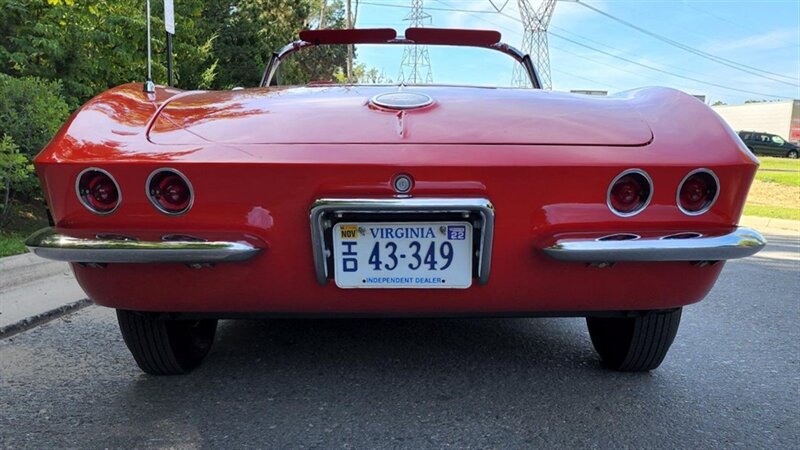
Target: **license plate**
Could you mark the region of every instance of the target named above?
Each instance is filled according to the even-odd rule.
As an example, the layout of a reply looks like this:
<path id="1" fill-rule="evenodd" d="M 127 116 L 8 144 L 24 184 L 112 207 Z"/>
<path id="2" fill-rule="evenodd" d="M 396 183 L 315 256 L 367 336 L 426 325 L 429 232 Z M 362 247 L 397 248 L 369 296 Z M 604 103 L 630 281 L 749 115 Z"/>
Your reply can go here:
<path id="1" fill-rule="evenodd" d="M 337 223 L 333 230 L 333 251 L 336 285 L 341 288 L 469 288 L 472 282 L 472 235 L 472 225 L 467 222 L 431 222 L 377 223 L 367 222 L 363 223 Z"/>

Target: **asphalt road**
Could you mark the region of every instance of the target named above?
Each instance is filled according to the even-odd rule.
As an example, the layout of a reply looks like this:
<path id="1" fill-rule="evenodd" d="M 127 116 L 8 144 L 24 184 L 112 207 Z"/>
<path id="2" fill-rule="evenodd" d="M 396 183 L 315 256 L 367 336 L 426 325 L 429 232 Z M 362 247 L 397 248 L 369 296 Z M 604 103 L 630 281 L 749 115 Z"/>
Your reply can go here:
<path id="1" fill-rule="evenodd" d="M 636 447 L 685 447 L 798 448 L 800 436 L 800 238 L 772 236 L 770 247 L 755 258 L 729 263 L 716 287 L 705 302 L 686 308 L 676 342 L 662 367 L 648 374 L 620 374 L 603 369 L 594 354 L 582 319 L 392 320 L 287 320 L 223 322 L 210 357 L 200 369 L 185 377 L 149 377 L 139 372 L 122 342 L 112 311 L 93 306 L 0 342 L 0 448 L 111 447 L 427 448 Z"/>

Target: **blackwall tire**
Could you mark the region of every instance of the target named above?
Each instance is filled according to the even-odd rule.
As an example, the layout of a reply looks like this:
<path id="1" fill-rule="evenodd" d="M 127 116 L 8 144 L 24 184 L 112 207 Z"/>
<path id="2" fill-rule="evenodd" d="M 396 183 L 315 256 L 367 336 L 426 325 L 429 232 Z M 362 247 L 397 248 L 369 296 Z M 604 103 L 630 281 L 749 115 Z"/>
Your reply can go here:
<path id="1" fill-rule="evenodd" d="M 217 320 L 176 320 L 160 318 L 151 313 L 117 310 L 118 323 L 125 343 L 141 370 L 151 375 L 176 375 L 188 373 L 199 365 L 208 353 L 213 342 L 217 325 Z"/>
<path id="2" fill-rule="evenodd" d="M 661 364 L 669 349 L 676 335 L 680 321 L 682 309 L 678 308 L 673 310 L 646 312 L 639 316 L 620 318 L 596 317 L 587 317 L 587 323 L 590 336 L 594 347 L 605 365 L 614 370 L 636 372 L 653 370 Z"/>
<path id="3" fill-rule="evenodd" d="M 792 150 L 787 153 L 787 157 L 791 159 L 798 159 L 798 158 L 800 155 L 798 151 L 799 150 Z"/>

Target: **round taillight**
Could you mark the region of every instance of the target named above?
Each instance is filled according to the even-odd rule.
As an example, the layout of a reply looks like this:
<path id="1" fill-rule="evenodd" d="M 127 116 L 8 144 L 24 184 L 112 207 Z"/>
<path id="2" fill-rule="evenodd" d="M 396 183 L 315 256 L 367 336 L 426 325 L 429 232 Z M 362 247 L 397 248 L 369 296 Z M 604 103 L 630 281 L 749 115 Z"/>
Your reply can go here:
<path id="1" fill-rule="evenodd" d="M 151 174 L 147 183 L 147 193 L 151 202 L 156 208 L 165 213 L 173 215 L 182 214 L 186 212 L 191 208 L 193 201 L 193 191 L 191 185 L 184 175 L 177 171 L 172 169 L 159 169 Z"/>
<path id="2" fill-rule="evenodd" d="M 680 184 L 677 193 L 677 204 L 679 208 L 684 214 L 691 215 L 697 215 L 702 214 L 709 210 L 715 201 L 719 193 L 719 183 L 715 174 L 709 170 L 705 169 L 698 169 L 689 173 Z"/>
<path id="3" fill-rule="evenodd" d="M 98 214 L 109 214 L 116 210 L 120 203 L 121 199 L 121 192 L 118 185 L 108 172 L 97 168 L 90 168 L 81 172 L 77 179 L 76 186 L 77 194 L 82 204 L 91 211 Z"/>
<path id="4" fill-rule="evenodd" d="M 609 187 L 607 197 L 607 204 L 610 210 L 618 216 L 627 217 L 635 215 L 642 211 L 649 203 L 651 199 L 653 190 L 650 178 L 645 172 L 637 169 L 634 169 L 623 172 L 614 179 Z"/>

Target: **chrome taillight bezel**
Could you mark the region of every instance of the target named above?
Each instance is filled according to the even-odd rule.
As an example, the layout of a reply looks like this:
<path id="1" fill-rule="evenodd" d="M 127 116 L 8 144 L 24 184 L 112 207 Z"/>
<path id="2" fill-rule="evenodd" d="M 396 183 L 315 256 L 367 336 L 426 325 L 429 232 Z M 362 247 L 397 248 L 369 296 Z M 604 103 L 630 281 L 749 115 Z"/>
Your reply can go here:
<path id="1" fill-rule="evenodd" d="M 77 176 L 75 180 L 75 192 L 79 201 L 86 209 L 95 214 L 103 216 L 114 213 L 121 205 L 123 198 L 123 194 L 119 184 L 109 171 L 96 167 L 88 167 L 90 168 L 83 169 Z M 108 177 L 114 185 L 117 191 L 117 201 L 115 207 L 107 211 L 98 210 L 86 201 L 81 192 L 81 181 L 84 176 L 91 172 L 98 172 Z"/>
<path id="2" fill-rule="evenodd" d="M 636 168 L 626 169 L 613 178 L 607 189 L 606 204 L 609 210 L 618 217 L 632 217 L 637 215 L 644 211 L 650 203 L 653 197 L 654 191 L 654 187 L 652 179 L 647 172 L 642 169 Z M 611 193 L 616 183 L 622 178 L 631 174 L 639 175 L 644 178 L 649 188 L 648 195 L 642 204 L 635 210 L 628 212 L 619 211 L 614 208 L 611 201 Z"/>
<path id="3" fill-rule="evenodd" d="M 178 170 L 170 167 L 166 167 L 153 170 L 147 178 L 145 185 L 145 192 L 146 196 L 152 205 L 161 213 L 172 216 L 179 216 L 185 214 L 190 211 L 194 203 L 195 198 L 195 194 L 193 186 L 191 182 L 185 174 Z M 189 192 L 189 198 L 187 206 L 183 209 L 179 211 L 172 211 L 164 208 L 154 196 L 151 192 L 151 184 L 155 178 L 155 177 L 165 173 L 171 173 L 179 177 L 187 185 Z"/>
<path id="4" fill-rule="evenodd" d="M 699 168 L 693 170 L 686 174 L 678 185 L 675 198 L 678 209 L 684 214 L 688 216 L 699 216 L 709 211 L 713 206 L 719 197 L 721 189 L 721 185 L 718 177 L 711 169 L 705 168 Z M 715 193 L 711 199 L 700 209 L 696 211 L 691 211 L 687 210 L 681 205 L 680 196 L 684 184 L 689 178 L 699 173 L 703 173 L 711 176 L 715 184 Z"/>

